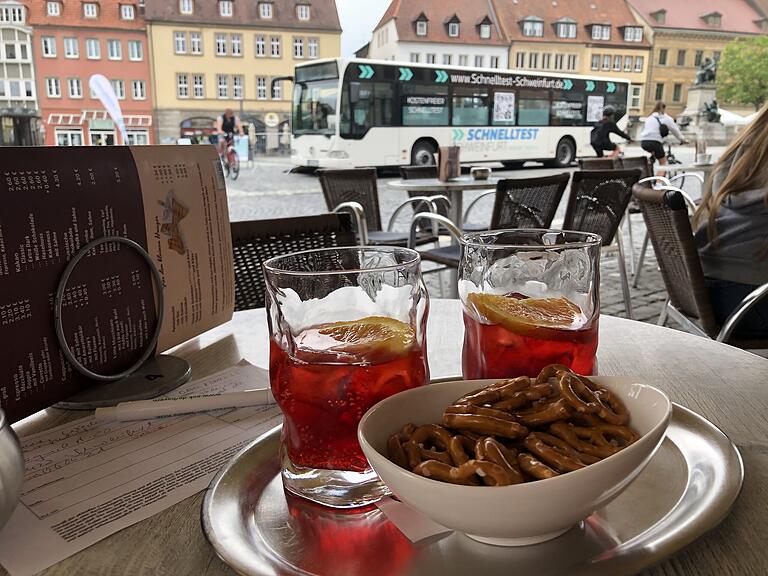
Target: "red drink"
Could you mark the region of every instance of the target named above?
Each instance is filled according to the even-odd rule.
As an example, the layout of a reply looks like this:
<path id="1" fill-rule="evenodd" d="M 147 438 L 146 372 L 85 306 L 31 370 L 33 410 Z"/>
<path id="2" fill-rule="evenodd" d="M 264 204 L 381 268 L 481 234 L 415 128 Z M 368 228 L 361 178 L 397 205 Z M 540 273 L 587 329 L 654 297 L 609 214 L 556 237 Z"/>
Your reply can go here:
<path id="1" fill-rule="evenodd" d="M 526 299 L 520 295 L 510 296 L 498 296 L 482 294 L 471 294 L 467 302 L 474 307 L 474 311 L 464 310 L 465 333 L 462 362 L 464 379 L 506 378 L 524 375 L 535 376 L 546 366 L 553 363 L 566 365 L 579 374 L 593 374 L 598 343 L 598 315 L 594 314 L 594 320 L 590 323 L 579 307 L 564 298 L 550 299 Z"/>
<path id="2" fill-rule="evenodd" d="M 369 317 L 357 321 L 327 324 L 304 330 L 295 337 L 296 348 L 292 356 L 272 339 L 270 343 L 270 378 L 272 391 L 284 415 L 284 440 L 292 463 L 302 467 L 363 472 L 370 467 L 357 441 L 357 426 L 364 413 L 377 402 L 400 391 L 426 384 L 429 378 L 422 348 L 418 346 L 412 329 L 407 325 L 392 319 Z"/>

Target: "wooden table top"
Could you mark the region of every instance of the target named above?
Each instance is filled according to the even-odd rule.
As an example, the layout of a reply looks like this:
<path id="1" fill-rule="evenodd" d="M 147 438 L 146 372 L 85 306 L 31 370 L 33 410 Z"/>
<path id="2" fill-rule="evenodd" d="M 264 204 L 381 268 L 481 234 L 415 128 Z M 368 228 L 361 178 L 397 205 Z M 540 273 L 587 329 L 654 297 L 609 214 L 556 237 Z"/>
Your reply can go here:
<path id="1" fill-rule="evenodd" d="M 738 446 L 744 460 L 746 475 L 743 490 L 732 511 L 720 526 L 657 567 L 642 573 L 646 576 L 680 576 L 703 575 L 743 576 L 768 574 L 768 551 L 764 543 L 768 530 L 768 360 L 716 342 L 670 329 L 603 315 L 600 326 L 600 346 L 598 354 L 601 374 L 638 376 L 666 391 L 673 400 L 698 412 L 720 427 Z M 202 492 L 154 516 L 121 531 L 41 573 L 48 575 L 137 575 L 152 574 L 197 575 L 231 575 L 235 573 L 220 561 L 205 539 L 200 524 Z M 268 334 L 264 309 L 236 313 L 234 320 L 176 348 L 173 352 L 189 361 L 193 368 L 193 378 L 202 378 L 237 363 L 243 357 L 264 368 L 268 365 Z M 433 378 L 459 375 L 463 328 L 458 300 L 432 300 L 428 329 L 429 360 Z M 21 436 L 77 418 L 83 414 L 49 409 L 16 429 Z"/>

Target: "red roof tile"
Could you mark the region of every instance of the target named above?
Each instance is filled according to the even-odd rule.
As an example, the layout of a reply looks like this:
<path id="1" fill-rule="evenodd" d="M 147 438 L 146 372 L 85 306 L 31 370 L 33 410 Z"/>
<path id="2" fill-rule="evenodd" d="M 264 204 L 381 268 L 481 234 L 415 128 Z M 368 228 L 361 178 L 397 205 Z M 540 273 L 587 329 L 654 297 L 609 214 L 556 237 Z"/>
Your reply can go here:
<path id="1" fill-rule="evenodd" d="M 698 0 L 694 2 L 661 0 L 629 0 L 630 3 L 649 24 L 655 28 L 667 28 L 718 31 L 745 33 L 758 33 L 762 31 L 756 21 L 763 17 L 745 0 L 731 0 L 726 3 L 721 0 Z M 707 25 L 701 16 L 716 12 L 721 14 L 721 25 L 716 27 Z M 661 10 L 666 10 L 665 20 L 663 24 L 657 22 L 651 15 Z"/>

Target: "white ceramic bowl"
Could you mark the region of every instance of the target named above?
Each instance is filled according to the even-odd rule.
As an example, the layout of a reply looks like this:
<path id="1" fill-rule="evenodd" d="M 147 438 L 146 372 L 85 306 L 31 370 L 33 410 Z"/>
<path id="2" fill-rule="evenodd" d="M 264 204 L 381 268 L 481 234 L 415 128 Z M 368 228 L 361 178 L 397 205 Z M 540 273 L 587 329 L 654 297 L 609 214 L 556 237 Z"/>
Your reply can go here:
<path id="1" fill-rule="evenodd" d="M 496 487 L 455 485 L 426 478 L 406 470 L 391 462 L 386 455 L 386 440 L 408 422 L 419 425 L 440 422 L 444 408 L 466 393 L 490 384 L 496 380 L 457 381 L 433 384 L 399 393 L 378 403 L 363 416 L 358 429 L 359 442 L 372 467 L 398 498 L 441 525 L 464 533 L 476 540 L 490 544 L 516 546 L 538 543 L 557 537 L 619 495 L 645 467 L 662 441 L 671 415 L 671 402 L 662 391 L 629 378 L 594 377 L 594 381 L 616 393 L 624 402 L 631 414 L 631 426 L 642 436 L 638 441 L 614 455 L 582 469 L 549 479 L 509 486 Z"/>

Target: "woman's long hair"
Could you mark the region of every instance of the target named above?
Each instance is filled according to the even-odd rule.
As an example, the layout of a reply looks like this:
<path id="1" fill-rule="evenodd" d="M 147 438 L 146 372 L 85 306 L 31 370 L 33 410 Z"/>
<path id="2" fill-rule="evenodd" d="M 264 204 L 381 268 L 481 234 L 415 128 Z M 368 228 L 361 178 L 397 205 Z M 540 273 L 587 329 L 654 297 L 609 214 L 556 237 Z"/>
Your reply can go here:
<path id="1" fill-rule="evenodd" d="M 718 190 L 713 190 L 713 176 L 708 179 L 702 202 L 694 216 L 694 227 L 696 228 L 706 220 L 708 237 L 713 242 L 717 242 L 717 231 L 716 220 L 718 209 L 727 198 L 750 190 L 766 188 L 765 202 L 768 207 L 768 103 L 759 112 L 751 123 L 740 132 L 719 159 L 713 171 L 713 175 L 722 174 L 721 182 Z M 760 252 L 759 258 L 768 257 L 768 247 Z"/>

